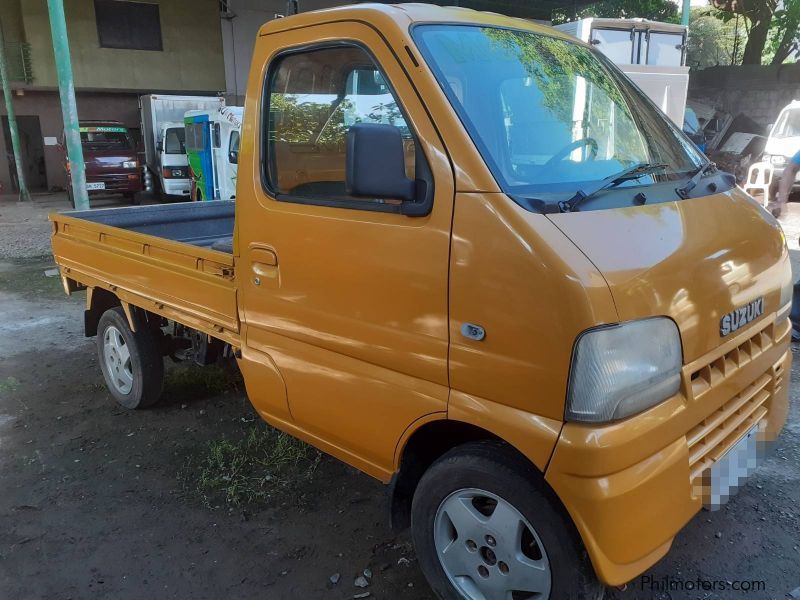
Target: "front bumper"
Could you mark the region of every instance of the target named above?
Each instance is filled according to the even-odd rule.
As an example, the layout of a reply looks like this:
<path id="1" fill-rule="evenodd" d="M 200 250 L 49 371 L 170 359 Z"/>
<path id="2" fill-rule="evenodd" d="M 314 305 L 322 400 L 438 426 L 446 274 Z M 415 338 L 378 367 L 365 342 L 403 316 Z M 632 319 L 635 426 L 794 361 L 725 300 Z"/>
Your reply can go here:
<path id="1" fill-rule="evenodd" d="M 667 553 L 676 534 L 703 506 L 702 474 L 755 424 L 761 425 L 763 441 L 774 440 L 782 428 L 788 411 L 788 391 L 791 362 L 790 339 L 791 326 L 788 319 L 776 326 L 773 314 L 700 359 L 683 367 L 681 392 L 664 403 L 627 420 L 599 427 L 570 423 L 564 426 L 545 476 L 560 497 L 580 533 L 599 578 L 608 585 L 621 585 L 637 577 Z"/>
<path id="2" fill-rule="evenodd" d="M 786 168 L 786 164 L 779 167 L 773 165 L 773 172 L 772 179 L 773 185 L 777 186 L 782 178 L 784 172 Z M 800 172 L 798 172 L 795 178 L 793 185 L 793 189 L 797 189 L 800 188 Z"/>
<path id="3" fill-rule="evenodd" d="M 102 182 L 105 188 L 101 190 L 89 190 L 89 194 L 128 193 L 135 193 L 143 191 L 142 175 L 138 172 L 108 173 L 87 175 L 87 183 Z"/>
<path id="4" fill-rule="evenodd" d="M 191 184 L 191 179 L 187 178 L 163 178 L 163 193 L 167 195 L 180 196 L 184 196 L 188 198 L 190 194 Z"/>

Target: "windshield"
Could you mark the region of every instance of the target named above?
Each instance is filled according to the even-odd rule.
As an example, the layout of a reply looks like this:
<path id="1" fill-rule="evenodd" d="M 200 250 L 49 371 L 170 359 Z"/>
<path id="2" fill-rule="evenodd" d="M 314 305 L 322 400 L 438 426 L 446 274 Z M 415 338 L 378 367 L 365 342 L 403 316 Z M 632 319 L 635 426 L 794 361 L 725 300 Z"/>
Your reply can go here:
<path id="1" fill-rule="evenodd" d="M 182 127 L 178 128 L 167 128 L 164 138 L 164 152 L 167 154 L 185 154 L 185 129 Z"/>
<path id="2" fill-rule="evenodd" d="M 568 41 L 530 32 L 489 27 L 453 25 L 421 25 L 414 29 L 415 40 L 503 190 L 510 194 L 571 194 L 588 183 L 600 181 L 638 164 L 665 164 L 665 168 L 623 185 L 638 185 L 676 178 L 694 170 L 705 162 L 689 141 L 633 86 L 604 58 L 585 47 Z"/>
<path id="3" fill-rule="evenodd" d="M 81 141 L 83 147 L 93 151 L 118 150 L 129 150 L 133 148 L 132 140 L 126 128 L 122 127 L 87 127 L 81 126 L 79 129 Z"/>
<path id="4" fill-rule="evenodd" d="M 791 109 L 783 111 L 773 129 L 771 137 L 781 139 L 800 136 L 800 108 L 796 109 Z"/>

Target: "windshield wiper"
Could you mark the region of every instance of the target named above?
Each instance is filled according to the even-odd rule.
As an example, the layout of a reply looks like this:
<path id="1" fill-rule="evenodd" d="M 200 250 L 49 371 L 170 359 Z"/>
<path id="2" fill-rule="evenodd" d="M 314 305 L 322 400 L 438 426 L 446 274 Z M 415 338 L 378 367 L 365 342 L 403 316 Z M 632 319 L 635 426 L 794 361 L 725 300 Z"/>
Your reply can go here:
<path id="1" fill-rule="evenodd" d="M 676 192 L 681 199 L 688 199 L 690 193 L 697 185 L 706 173 L 711 169 L 716 169 L 716 164 L 713 162 L 707 162 L 692 172 L 690 178 L 684 186 L 675 189 Z"/>
<path id="2" fill-rule="evenodd" d="M 665 168 L 669 165 L 661 163 L 639 163 L 604 179 L 599 182 L 592 188 L 588 190 L 578 189 L 574 196 L 567 200 L 558 203 L 559 210 L 562 212 L 571 212 L 584 201 L 602 191 L 616 186 L 626 181 L 638 179 L 646 175 Z"/>

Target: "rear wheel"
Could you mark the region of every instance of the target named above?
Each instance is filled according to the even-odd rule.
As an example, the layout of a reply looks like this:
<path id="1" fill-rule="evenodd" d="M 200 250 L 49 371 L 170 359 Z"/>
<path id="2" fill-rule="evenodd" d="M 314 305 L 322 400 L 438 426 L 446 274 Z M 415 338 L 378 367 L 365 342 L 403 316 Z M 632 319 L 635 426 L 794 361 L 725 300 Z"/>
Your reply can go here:
<path id="1" fill-rule="evenodd" d="M 162 392 L 164 369 L 163 356 L 157 335 L 145 319 L 137 319 L 136 332 L 131 330 L 122 308 L 117 307 L 107 310 L 101 317 L 98 325 L 97 344 L 100 365 L 109 391 L 119 404 L 128 409 L 137 409 L 149 407 L 158 401 Z"/>
<path id="2" fill-rule="evenodd" d="M 526 600 L 530 598 L 574 599 L 600 599 L 605 590 L 597 580 L 585 550 L 572 524 L 553 498 L 541 489 L 541 476 L 517 454 L 501 443 L 484 441 L 464 445 L 445 454 L 426 472 L 415 492 L 412 505 L 412 535 L 421 567 L 437 597 L 447 600 Z"/>

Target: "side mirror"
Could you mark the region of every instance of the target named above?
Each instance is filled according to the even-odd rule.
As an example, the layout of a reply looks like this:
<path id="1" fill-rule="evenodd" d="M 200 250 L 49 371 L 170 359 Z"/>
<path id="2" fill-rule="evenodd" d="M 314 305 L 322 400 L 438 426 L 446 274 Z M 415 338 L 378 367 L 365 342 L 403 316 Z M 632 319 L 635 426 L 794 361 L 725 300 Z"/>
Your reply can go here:
<path id="1" fill-rule="evenodd" d="M 229 162 L 232 164 L 238 164 L 238 154 L 239 154 L 237 150 L 230 150 L 229 153 Z"/>
<path id="2" fill-rule="evenodd" d="M 158 153 L 161 153 L 163 150 L 163 144 L 160 142 L 158 142 L 156 146 L 156 149 Z"/>
<path id="3" fill-rule="evenodd" d="M 405 201 L 413 201 L 415 197 L 415 182 L 406 177 L 404 152 L 402 136 L 398 128 L 388 124 L 358 123 L 350 127 L 347 134 L 346 155 L 346 189 L 350 195 L 377 198 L 397 199 Z"/>

